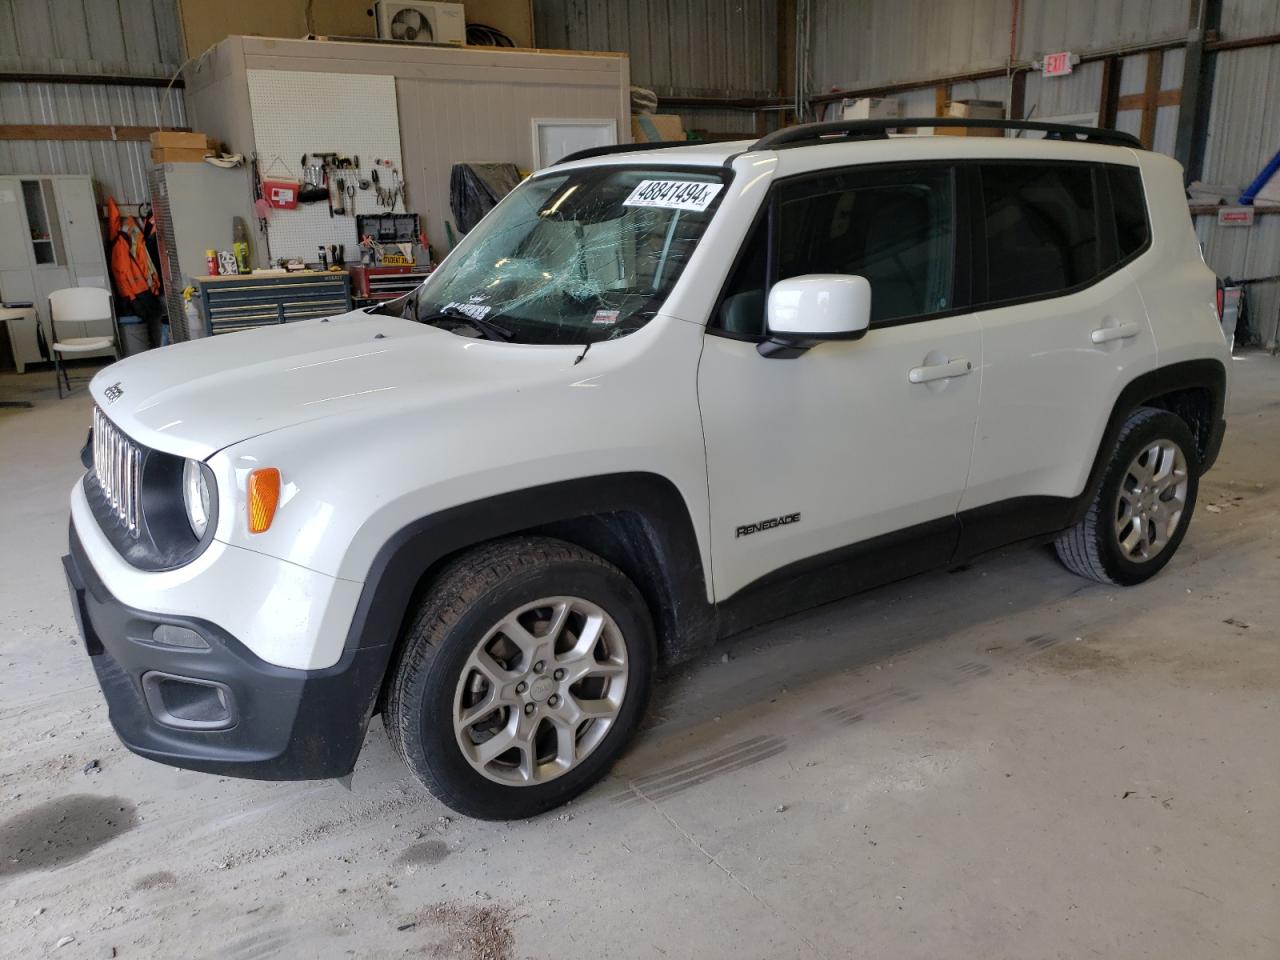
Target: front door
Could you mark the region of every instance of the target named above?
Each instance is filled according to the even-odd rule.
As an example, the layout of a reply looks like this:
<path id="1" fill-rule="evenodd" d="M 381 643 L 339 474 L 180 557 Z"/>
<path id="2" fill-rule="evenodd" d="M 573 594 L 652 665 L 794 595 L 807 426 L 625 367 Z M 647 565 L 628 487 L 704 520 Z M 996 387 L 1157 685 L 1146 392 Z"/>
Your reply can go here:
<path id="1" fill-rule="evenodd" d="M 708 461 L 715 598 L 723 602 L 748 585 L 810 558 L 834 558 L 853 545 L 883 546 L 914 569 L 947 561 L 957 541 L 955 515 L 966 481 L 978 410 L 982 340 L 978 319 L 968 310 L 967 269 L 957 269 L 958 208 L 955 170 L 946 165 L 857 168 L 784 181 L 775 187 L 768 209 L 744 249 L 708 331 L 699 370 L 699 395 Z M 756 349 L 763 332 L 768 287 L 773 280 L 814 273 L 863 275 L 872 290 L 872 323 L 867 336 L 856 342 L 827 341 L 792 359 L 765 358 Z"/>

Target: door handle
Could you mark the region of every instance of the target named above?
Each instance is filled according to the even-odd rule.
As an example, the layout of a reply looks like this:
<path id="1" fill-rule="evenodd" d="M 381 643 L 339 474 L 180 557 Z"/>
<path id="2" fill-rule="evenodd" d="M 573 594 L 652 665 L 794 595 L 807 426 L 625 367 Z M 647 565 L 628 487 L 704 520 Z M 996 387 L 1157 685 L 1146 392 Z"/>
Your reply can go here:
<path id="1" fill-rule="evenodd" d="M 964 357 L 958 357 L 947 362 L 911 368 L 908 375 L 909 381 L 914 384 L 919 384 L 966 375 L 972 371 L 972 363 Z"/>
<path id="2" fill-rule="evenodd" d="M 1137 336 L 1141 329 L 1139 324 L 1135 322 L 1127 322 L 1114 327 L 1099 328 L 1092 331 L 1091 340 L 1095 345 L 1122 339 L 1130 339 Z"/>

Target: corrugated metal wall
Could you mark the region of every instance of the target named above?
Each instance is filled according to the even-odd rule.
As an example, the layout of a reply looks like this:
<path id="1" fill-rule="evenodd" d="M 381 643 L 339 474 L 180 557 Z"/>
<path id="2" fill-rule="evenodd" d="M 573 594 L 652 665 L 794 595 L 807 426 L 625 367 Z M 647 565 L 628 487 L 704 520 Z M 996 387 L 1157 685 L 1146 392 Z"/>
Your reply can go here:
<path id="1" fill-rule="evenodd" d="M 122 74 L 168 76 L 183 61 L 182 41 L 176 0 L 0 0 L 0 69 L 39 72 Z"/>
<path id="2" fill-rule="evenodd" d="M 1013 0 L 814 0 L 814 91 L 917 80 L 998 67 L 1008 62 Z M 1017 59 L 1033 59 L 1046 52 L 1092 50 L 1183 36 L 1187 31 L 1188 0 L 1025 0 L 1020 4 Z"/>
<path id="3" fill-rule="evenodd" d="M 1280 5 L 1273 0 L 1224 0 L 1220 27 L 1223 34 L 1229 37 L 1259 36 L 1280 32 Z"/>
<path id="4" fill-rule="evenodd" d="M 1204 181 L 1211 184 L 1247 185 L 1280 147 L 1280 112 L 1276 109 L 1280 100 L 1280 47 L 1271 46 L 1218 53 L 1211 111 L 1211 124 L 1206 144 Z"/>
<path id="5" fill-rule="evenodd" d="M 1018 52 L 1019 58 L 1033 59 L 1044 53 L 1064 50 L 1081 51 L 1102 49 L 1186 37 L 1190 12 L 1189 0 L 1025 0 L 1021 3 Z"/>
<path id="6" fill-rule="evenodd" d="M 176 0 L 0 0 L 0 70 L 12 72 L 171 77 L 184 58 Z M 0 83 L 0 124 L 29 124 L 186 125 L 182 92 L 155 88 L 110 86 L 104 84 Z M 0 172 L 90 174 L 102 192 L 130 204 L 147 198 L 148 145 L 137 141 L 0 141 Z"/>
<path id="7" fill-rule="evenodd" d="M 1280 114 L 1275 107 L 1280 101 L 1280 47 L 1269 46 L 1218 53 L 1203 176 L 1204 182 L 1239 189 L 1250 183 L 1280 147 Z M 1206 260 L 1220 275 L 1247 279 L 1280 274 L 1280 215 L 1259 216 L 1252 227 L 1219 227 L 1215 217 L 1198 217 L 1197 232 L 1205 246 Z M 1280 5 L 1269 0 L 1226 0 L 1223 19 L 1223 34 L 1230 37 L 1262 36 L 1280 31 Z M 1252 322 L 1266 344 L 1273 347 L 1280 338 L 1280 283 L 1272 281 L 1249 286 L 1249 304 Z"/>
<path id="8" fill-rule="evenodd" d="M 813 91 L 922 79 L 997 66 L 1007 61 L 1011 0 L 968 0 L 945 2 L 934 0 L 813 0 Z"/>
<path id="9" fill-rule="evenodd" d="M 155 88 L 39 83 L 0 83 L 0 124 L 93 124 L 155 126 L 185 126 L 186 116 L 181 91 L 166 92 Z M 139 141 L 0 141 L 0 173 L 91 174 L 100 190 L 100 200 L 109 195 L 124 203 L 137 203 L 148 198 L 146 175 L 149 164 L 149 144 Z"/>
<path id="10" fill-rule="evenodd" d="M 543 48 L 626 52 L 629 56 L 632 84 L 656 90 L 660 95 L 761 97 L 777 94 L 777 0 L 541 0 L 534 4 L 537 43 Z M 755 118 L 748 112 L 726 109 L 660 107 L 660 112 L 680 114 L 686 127 L 720 132 L 753 131 Z"/>
<path id="11" fill-rule="evenodd" d="M 630 57 L 632 83 L 667 94 L 700 95 L 768 95 L 777 91 L 777 0 L 574 0 L 547 2 L 534 3 L 536 39 L 541 48 L 626 52 Z"/>
<path id="12" fill-rule="evenodd" d="M 1274 276 L 1280 273 L 1280 214 L 1257 217 L 1253 227 L 1221 227 L 1213 216 L 1196 217 L 1196 231 L 1205 252 L 1206 261 L 1220 276 L 1243 280 Z M 1250 323 L 1266 346 L 1275 347 L 1277 340 L 1277 324 L 1280 319 L 1280 283 L 1272 281 L 1248 285 L 1248 300 Z"/>

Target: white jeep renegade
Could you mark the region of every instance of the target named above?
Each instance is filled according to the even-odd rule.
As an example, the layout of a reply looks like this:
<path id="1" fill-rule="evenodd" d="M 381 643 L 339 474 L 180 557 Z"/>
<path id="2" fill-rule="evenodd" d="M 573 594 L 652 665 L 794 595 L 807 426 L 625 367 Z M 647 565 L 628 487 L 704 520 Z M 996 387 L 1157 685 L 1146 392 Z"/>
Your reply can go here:
<path id="1" fill-rule="evenodd" d="M 97 375 L 85 477 L 72 490 L 68 577 L 78 619 L 118 735 L 132 751 L 161 762 L 228 775 L 280 779 L 343 777 L 352 770 L 374 712 L 414 774 L 449 807 L 482 818 L 526 817 L 568 800 L 604 775 L 640 722 L 655 671 L 749 625 L 1020 541 L 1051 541 L 1070 570 L 1105 583 L 1138 584 L 1168 564 L 1191 520 L 1200 475 L 1213 463 L 1222 438 L 1228 352 L 1215 310 L 1215 278 L 1199 256 L 1176 163 L 1115 132 L 1021 124 L 1047 138 L 889 137 L 877 121 L 793 127 L 755 142 L 593 150 L 535 174 L 500 203 L 418 290 L 386 307 L 178 345 L 119 362 Z"/>

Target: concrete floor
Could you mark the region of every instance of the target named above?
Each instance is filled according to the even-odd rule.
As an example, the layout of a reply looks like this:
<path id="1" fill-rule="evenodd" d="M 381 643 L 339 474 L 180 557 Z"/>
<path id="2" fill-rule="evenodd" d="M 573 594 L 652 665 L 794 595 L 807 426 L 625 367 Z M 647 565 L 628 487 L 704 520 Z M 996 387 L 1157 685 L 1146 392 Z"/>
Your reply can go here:
<path id="1" fill-rule="evenodd" d="M 85 957 L 596 957 L 1243 958 L 1280 956 L 1280 416 L 1280 365 L 1257 353 L 1237 360 L 1230 429 L 1218 468 L 1205 481 L 1191 533 L 1169 568 L 1149 585 L 1121 591 L 1076 580 L 1041 549 L 1012 551 L 962 572 L 921 577 L 745 635 L 678 671 L 660 686 L 647 729 L 608 780 L 571 806 L 534 821 L 492 825 L 453 817 L 412 782 L 375 725 L 349 791 L 335 783 L 268 784 L 228 780 L 156 766 L 119 748 L 74 628 L 58 560 L 65 544 L 66 492 L 75 479 L 90 406 L 83 392 L 59 403 L 47 374 L 0 378 L 0 397 L 33 394 L 35 409 L 0 413 L 0 956 Z"/>

